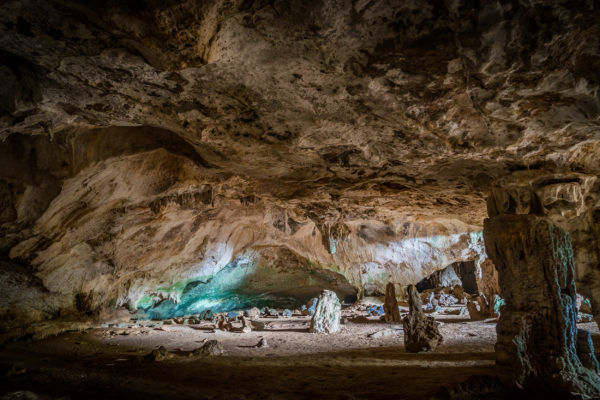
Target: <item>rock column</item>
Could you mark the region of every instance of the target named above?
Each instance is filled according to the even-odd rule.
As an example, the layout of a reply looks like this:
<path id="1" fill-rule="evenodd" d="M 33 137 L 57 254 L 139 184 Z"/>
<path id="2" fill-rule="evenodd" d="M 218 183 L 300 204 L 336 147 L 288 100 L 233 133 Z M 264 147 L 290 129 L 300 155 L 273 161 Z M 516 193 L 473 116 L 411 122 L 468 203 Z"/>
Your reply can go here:
<path id="1" fill-rule="evenodd" d="M 315 311 L 311 321 L 310 330 L 311 333 L 336 333 L 340 331 L 341 305 L 339 300 L 335 292 L 328 290 L 324 290 L 321 294 L 316 305 Z"/>
<path id="2" fill-rule="evenodd" d="M 398 303 L 396 297 L 394 284 L 391 282 L 389 282 L 386 287 L 386 293 L 384 306 L 385 318 L 386 322 L 390 323 L 395 322 L 399 323 L 401 320 Z"/>
<path id="3" fill-rule="evenodd" d="M 497 326 L 496 363 L 499 377 L 505 386 L 537 398 L 579 398 L 600 396 L 600 379 L 590 367 L 597 365 L 591 342 L 585 334 L 578 334 L 576 323 L 576 312 L 573 251 L 569 233 L 555 225 L 547 218 L 531 215 L 509 215 L 505 214 L 484 220 L 484 237 L 487 252 L 498 270 L 500 289 L 506 302 Z"/>
<path id="4" fill-rule="evenodd" d="M 404 335 L 405 347 L 407 351 L 412 352 L 430 351 L 436 348 L 443 340 L 443 339 L 438 329 L 438 325 L 433 318 L 424 314 L 422 307 L 422 302 L 419 293 L 414 285 L 409 285 L 407 289 L 409 304 L 409 314 L 405 318 L 403 323 L 404 327 Z"/>

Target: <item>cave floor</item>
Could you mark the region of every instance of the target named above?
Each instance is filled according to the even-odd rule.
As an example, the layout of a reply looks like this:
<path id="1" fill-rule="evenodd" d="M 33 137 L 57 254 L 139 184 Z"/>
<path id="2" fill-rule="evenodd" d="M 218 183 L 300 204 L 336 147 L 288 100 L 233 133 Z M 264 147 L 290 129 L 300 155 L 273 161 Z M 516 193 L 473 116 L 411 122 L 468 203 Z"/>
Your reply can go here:
<path id="1" fill-rule="evenodd" d="M 404 352 L 402 325 L 388 324 L 374 317 L 344 324 L 340 334 L 316 335 L 308 333 L 309 317 L 259 319 L 267 324 L 264 330 L 249 333 L 212 331 L 206 325 L 170 325 L 157 328 L 102 328 L 70 333 L 35 342 L 8 342 L 0 352 L 0 365 L 4 371 L 0 380 L 2 394 L 25 390 L 38 394 L 42 398 L 125 398 L 274 399 L 403 399 L 447 398 L 445 388 L 464 381 L 472 375 L 494 375 L 495 322 L 491 321 L 469 321 L 463 316 L 437 316 L 445 342 L 433 352 L 416 354 Z M 218 339 L 225 351 L 224 355 L 208 357 L 191 356 L 190 352 L 209 339 Z M 148 361 L 144 356 L 159 346 L 165 346 L 169 352 L 168 358 L 161 361 Z M 579 326 L 590 331 L 597 347 L 600 335 L 595 324 L 587 323 Z M 393 329 L 395 334 L 379 337 L 367 336 L 385 329 Z M 254 347 L 262 338 L 267 339 L 268 347 Z"/>

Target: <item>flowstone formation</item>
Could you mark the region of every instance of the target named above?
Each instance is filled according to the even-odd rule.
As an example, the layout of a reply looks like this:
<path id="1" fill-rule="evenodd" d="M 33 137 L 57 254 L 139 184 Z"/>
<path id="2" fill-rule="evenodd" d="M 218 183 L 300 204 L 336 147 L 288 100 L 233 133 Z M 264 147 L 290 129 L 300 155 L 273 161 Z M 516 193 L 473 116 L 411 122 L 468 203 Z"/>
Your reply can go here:
<path id="1" fill-rule="evenodd" d="M 409 314 L 405 317 L 403 322 L 404 330 L 404 339 L 406 351 L 413 352 L 431 351 L 435 349 L 438 345 L 442 343 L 443 338 L 439 332 L 438 324 L 433 317 L 425 316 L 423 311 L 421 297 L 414 285 L 408 285 L 407 290 L 409 305 Z"/>
<path id="2" fill-rule="evenodd" d="M 328 290 L 324 290 L 319 297 L 313 317 L 312 317 L 309 331 L 312 333 L 338 333 L 341 329 L 340 325 L 341 315 L 341 305 L 338 298 L 334 292 Z"/>
<path id="3" fill-rule="evenodd" d="M 401 318 L 398 304 L 395 291 L 395 285 L 391 282 L 389 282 L 386 287 L 385 301 L 383 307 L 384 307 L 385 317 L 386 322 L 402 322 Z"/>
<path id="4" fill-rule="evenodd" d="M 589 335 L 583 331 L 579 333 L 576 323 L 576 297 L 574 260 L 570 234 L 546 218 L 532 215 L 499 215 L 485 220 L 484 230 L 487 252 L 498 270 L 500 288 L 506 303 L 502 310 L 497 327 L 496 362 L 498 374 L 502 382 L 508 387 L 536 397 L 581 399 L 600 396 L 600 378 L 597 374 L 597 365 Z"/>

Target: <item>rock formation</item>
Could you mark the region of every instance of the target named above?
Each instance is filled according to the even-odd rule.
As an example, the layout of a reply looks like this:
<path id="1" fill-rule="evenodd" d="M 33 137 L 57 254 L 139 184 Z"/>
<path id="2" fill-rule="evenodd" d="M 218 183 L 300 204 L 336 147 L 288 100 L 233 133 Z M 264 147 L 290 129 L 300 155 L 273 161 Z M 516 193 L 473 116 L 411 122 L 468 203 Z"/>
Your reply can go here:
<path id="1" fill-rule="evenodd" d="M 484 231 L 487 252 L 498 270 L 500 287 L 506 303 L 502 311 L 497 327 L 496 361 L 499 377 L 505 385 L 536 397 L 561 398 L 585 398 L 600 396 L 600 380 L 591 342 L 585 333 L 579 334 L 576 324 L 576 298 L 574 256 L 569 233 L 554 224 L 547 218 L 531 215 L 499 215 L 485 220 Z"/>
<path id="2" fill-rule="evenodd" d="M 0 259 L 23 265 L 30 295 L 49 303 L 11 297 L 6 303 L 28 315 L 14 319 L 20 324 L 61 315 L 99 315 L 103 310 L 123 307 L 162 319 L 202 312 L 203 303 L 222 304 L 223 310 L 243 307 L 281 286 L 272 302 L 293 299 L 296 307 L 328 287 L 342 299 L 383 294 L 389 280 L 404 288 L 455 262 L 484 262 L 481 222 L 486 214 L 485 197 L 493 182 L 515 173 L 528 174 L 527 188 L 536 174 L 555 177 L 534 182 L 534 191 L 556 223 L 571 230 L 576 244 L 577 283 L 600 311 L 600 271 L 598 267 L 598 155 L 599 12 L 592 2 L 571 7 L 554 2 L 407 2 L 331 0 L 273 2 L 232 0 L 165 2 L 98 1 L 10 0 L 0 3 L 0 181 Z M 509 191 L 507 206 L 524 204 L 529 192 Z M 242 265 L 252 273 L 227 275 L 236 281 L 226 287 L 217 279 Z"/>
<path id="3" fill-rule="evenodd" d="M 192 351 L 191 355 L 196 356 L 218 356 L 222 355 L 224 351 L 222 345 L 216 340 L 209 340 L 200 347 Z"/>
<path id="4" fill-rule="evenodd" d="M 242 332 L 245 333 L 250 333 L 252 330 L 252 324 L 249 319 L 248 319 L 244 316 L 241 317 L 242 323 Z"/>
<path id="5" fill-rule="evenodd" d="M 549 173 L 542 170 L 518 171 L 497 181 L 494 185 L 488 198 L 487 205 L 489 216 L 508 214 L 529 214 L 542 215 L 548 218 L 555 224 L 569 232 L 573 244 L 575 273 L 574 277 L 578 291 L 590 299 L 595 321 L 600 322 L 600 248 L 600 169 L 597 162 L 598 153 L 594 146 L 582 144 L 577 150 L 578 158 L 576 172 L 562 173 Z"/>
<path id="6" fill-rule="evenodd" d="M 395 291 L 395 285 L 391 282 L 389 282 L 386 287 L 385 301 L 383 306 L 385 314 L 385 319 L 387 323 L 394 322 L 398 323 L 402 321 L 401 320 L 398 304 Z"/>
<path id="7" fill-rule="evenodd" d="M 430 278 L 431 284 L 434 287 L 448 287 L 452 288 L 457 285 L 463 285 L 461 280 L 456 273 L 452 265 L 451 265 L 443 269 L 432 274 Z"/>
<path id="8" fill-rule="evenodd" d="M 309 331 L 312 333 L 335 333 L 340 332 L 341 328 L 340 326 L 341 314 L 341 305 L 335 293 L 328 290 L 324 290 L 319 297 L 313 317 L 312 317 Z"/>
<path id="9" fill-rule="evenodd" d="M 467 301 L 467 309 L 471 320 L 475 321 L 484 319 L 492 316 L 493 307 L 489 300 L 485 296 L 481 295 L 477 295 Z"/>
<path id="10" fill-rule="evenodd" d="M 492 181 L 518 171 L 576 170 L 582 174 L 597 174 L 598 59 L 598 9 L 532 2 L 496 3 L 299 1 L 269 4 L 258 1 L 148 2 L 141 13 L 129 2 L 10 0 L 0 4 L 0 76 L 5 85 L 0 98 L 0 255 L 27 265 L 64 310 L 76 312 L 75 297 L 86 298 L 90 313 L 112 307 L 145 308 L 170 300 L 177 304 L 187 285 L 205 282 L 248 250 L 259 260 L 293 260 L 299 271 L 332 271 L 345 291 L 350 286 L 359 294 L 382 294 L 389 280 L 403 286 L 420 281 L 440 267 L 459 261 L 482 261 L 480 228 L 485 212 L 484 197 Z M 577 202 L 587 197 L 569 180 L 557 192 L 549 185 L 546 196 L 556 208 L 572 194 Z M 592 262 L 583 267 L 577 281 L 597 281 Z M 308 288 L 295 295 L 300 303 L 317 294 Z M 591 206 L 587 226 L 598 215 Z M 46 309 L 30 313 L 46 319 Z"/>
<path id="11" fill-rule="evenodd" d="M 407 289 L 409 304 L 409 314 L 405 317 L 403 322 L 404 330 L 404 339 L 406 351 L 413 352 L 430 351 L 435 349 L 438 345 L 442 343 L 443 339 L 438 329 L 438 325 L 431 316 L 425 316 L 423 311 L 421 298 L 414 285 L 409 285 Z"/>

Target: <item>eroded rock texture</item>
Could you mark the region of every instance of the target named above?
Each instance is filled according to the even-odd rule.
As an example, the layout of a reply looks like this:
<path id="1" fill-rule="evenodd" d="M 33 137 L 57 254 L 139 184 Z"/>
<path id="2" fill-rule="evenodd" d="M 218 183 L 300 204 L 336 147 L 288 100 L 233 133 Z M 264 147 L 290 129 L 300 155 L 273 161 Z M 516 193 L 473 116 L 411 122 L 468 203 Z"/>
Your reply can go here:
<path id="1" fill-rule="evenodd" d="M 405 317 L 403 322 L 404 332 L 404 339 L 406 351 L 413 352 L 431 351 L 435 349 L 438 345 L 442 343 L 443 338 L 439 332 L 438 324 L 433 317 L 424 315 L 421 298 L 415 286 L 410 284 L 407 289 L 409 304 L 409 314 Z"/>
<path id="2" fill-rule="evenodd" d="M 485 260 L 481 232 L 486 194 L 493 180 L 526 169 L 553 173 L 562 169 L 597 175 L 600 63 L 599 48 L 599 8 L 595 2 L 502 2 L 302 0 L 284 1 L 154 1 L 10 0 L 0 3 L 0 256 L 22 263 L 57 300 L 61 312 L 91 313 L 117 306 L 175 314 L 213 306 L 235 307 L 278 286 L 277 298 L 303 302 L 323 286 L 336 291 L 340 297 L 383 293 L 390 280 L 404 288 L 455 262 Z M 232 273 L 239 266 L 264 280 L 266 287 L 234 279 L 233 286 L 215 287 L 219 272 Z M 597 264 L 590 263 L 578 280 L 596 281 Z M 218 292 L 238 295 L 237 304 L 222 304 Z M 319 285 L 310 284 L 313 272 Z M 199 302 L 187 302 L 194 293 Z"/>
<path id="3" fill-rule="evenodd" d="M 573 172 L 550 174 L 537 171 L 524 171 L 512 174 L 496 182 L 488 199 L 488 210 L 490 217 L 505 214 L 532 214 L 545 216 L 570 233 L 573 244 L 575 264 L 575 279 L 578 291 L 591 300 L 593 313 L 598 323 L 600 313 L 600 167 L 597 161 L 600 153 L 586 153 L 588 158 L 582 160 L 590 167 L 590 173 Z M 579 170 L 586 170 L 581 165 Z M 590 157 L 596 157 L 594 162 Z"/>
<path id="4" fill-rule="evenodd" d="M 312 317 L 309 331 L 312 333 L 338 333 L 341 329 L 340 325 L 341 315 L 341 305 L 339 300 L 335 293 L 329 290 L 324 290 L 319 297 L 316 306 L 314 315 Z"/>
<path id="5" fill-rule="evenodd" d="M 401 320 L 398 303 L 396 298 L 395 285 L 391 282 L 389 282 L 386 287 L 385 300 L 383 307 L 384 307 L 385 318 L 386 322 L 401 322 Z"/>
<path id="6" fill-rule="evenodd" d="M 263 192 L 264 186 L 253 179 L 223 174 L 198 165 L 183 144 L 170 152 L 157 131 L 109 128 L 86 137 L 99 145 L 78 145 L 75 139 L 60 146 L 43 138 L 38 145 L 19 141 L 3 149 L 15 159 L 4 158 L 6 175 L 12 174 L 15 187 L 39 176 L 56 176 L 56 197 L 43 197 L 47 203 L 37 215 L 3 225 L 3 243 L 11 258 L 33 266 L 46 288 L 62 296 L 62 309 L 74 309 L 75 296 L 85 296 L 92 311 L 113 305 L 145 308 L 165 302 L 164 307 L 177 313 L 202 311 L 181 302 L 185 295 L 201 292 L 211 308 L 220 293 L 244 290 L 244 295 L 232 308 L 246 306 L 246 297 L 266 292 L 295 298 L 300 304 L 317 295 L 324 286 L 336 290 L 342 299 L 361 293 L 383 293 L 389 279 L 404 284 L 416 281 L 438 268 L 458 260 L 483 258 L 483 242 L 478 228 L 453 219 L 418 216 L 407 217 L 388 208 L 364 208 L 365 204 L 343 206 L 330 199 L 283 198 Z M 130 155 L 131 139 L 152 134 L 144 151 Z M 32 182 L 17 199 L 17 209 L 35 210 L 20 203 L 27 201 Z M 28 171 L 18 167 L 20 156 L 43 170 Z M 216 275 L 220 273 L 231 278 L 226 282 Z M 284 185 L 277 190 L 293 189 Z M 225 286 L 215 286 L 221 280 Z"/>
<path id="7" fill-rule="evenodd" d="M 486 248 L 499 273 L 499 282 L 505 302 L 497 327 L 496 361 L 499 376 L 505 385 L 523 391 L 535 397 L 564 398 L 584 398 L 600 396 L 600 378 L 597 374 L 597 365 L 589 335 L 583 332 L 579 335 L 576 323 L 576 299 L 574 257 L 569 233 L 551 222 L 548 218 L 529 215 L 501 215 L 486 220 L 484 226 Z"/>
<path id="8" fill-rule="evenodd" d="M 0 303 L 0 334 L 6 331 L 9 331 L 17 327 L 26 326 L 34 322 L 47 320 L 59 316 L 60 312 L 60 301 L 56 294 L 52 293 L 45 287 L 40 279 L 31 274 L 28 267 L 14 263 L 0 261 Z"/>

